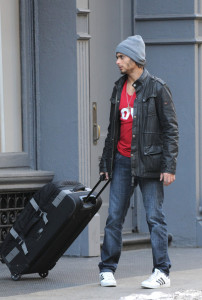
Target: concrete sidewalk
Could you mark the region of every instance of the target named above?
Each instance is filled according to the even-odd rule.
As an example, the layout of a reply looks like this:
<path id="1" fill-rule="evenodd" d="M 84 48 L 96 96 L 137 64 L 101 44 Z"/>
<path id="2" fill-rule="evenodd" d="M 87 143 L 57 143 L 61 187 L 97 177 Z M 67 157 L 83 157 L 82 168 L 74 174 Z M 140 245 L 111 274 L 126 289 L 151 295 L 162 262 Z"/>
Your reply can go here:
<path id="1" fill-rule="evenodd" d="M 40 278 L 38 274 L 23 275 L 20 281 L 15 282 L 11 280 L 9 271 L 4 264 L 0 265 L 1 270 L 0 275 L 0 299 L 27 299 L 31 300 L 56 299 L 81 300 L 88 299 L 133 300 L 156 299 L 160 300 L 181 299 L 189 300 L 193 299 L 197 300 L 202 299 L 202 248 L 169 248 L 169 252 L 172 263 L 171 276 L 171 288 L 167 288 L 158 290 L 141 289 L 140 283 L 151 274 L 152 264 L 152 260 L 151 249 L 144 249 L 127 251 L 123 251 L 117 271 L 115 275 L 117 282 L 117 287 L 113 288 L 104 288 L 99 285 L 98 280 L 98 269 L 99 257 L 90 258 L 70 257 L 63 256 L 58 262 L 54 269 L 50 271 L 48 277 L 44 279 Z"/>

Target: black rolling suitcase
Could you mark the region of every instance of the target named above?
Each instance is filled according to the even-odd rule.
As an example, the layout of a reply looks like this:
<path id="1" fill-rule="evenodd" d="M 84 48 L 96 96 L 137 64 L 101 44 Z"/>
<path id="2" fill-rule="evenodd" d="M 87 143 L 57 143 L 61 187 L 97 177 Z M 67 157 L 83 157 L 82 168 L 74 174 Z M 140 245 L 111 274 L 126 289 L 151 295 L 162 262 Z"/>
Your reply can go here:
<path id="1" fill-rule="evenodd" d="M 103 179 L 102 177 L 92 190 L 86 188 L 82 184 L 73 182 L 53 183 L 49 183 L 39 190 L 27 204 L 18 217 L 2 245 L 1 252 L 2 262 L 7 265 L 11 273 L 12 280 L 19 280 L 23 274 L 38 273 L 43 279 L 48 275 L 48 271 L 52 269 L 58 260 L 82 231 L 99 209 L 102 203 L 100 195 L 109 182 L 108 180 L 98 194 L 93 192 Z"/>

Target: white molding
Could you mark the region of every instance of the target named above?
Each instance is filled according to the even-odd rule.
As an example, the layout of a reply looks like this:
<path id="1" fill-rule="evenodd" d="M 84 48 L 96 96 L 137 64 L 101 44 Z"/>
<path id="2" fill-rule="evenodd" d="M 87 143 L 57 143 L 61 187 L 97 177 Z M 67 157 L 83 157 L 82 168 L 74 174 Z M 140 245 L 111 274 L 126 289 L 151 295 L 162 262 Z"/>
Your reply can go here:
<path id="1" fill-rule="evenodd" d="M 90 10 L 88 9 L 81 9 L 77 8 L 77 15 L 82 15 L 87 16 L 90 12 Z"/>
<path id="2" fill-rule="evenodd" d="M 91 36 L 89 34 L 83 33 L 77 33 L 77 40 L 90 40 Z"/>
<path id="3" fill-rule="evenodd" d="M 0 16 L 0 150 L 1 152 L 5 152 L 5 128 L 4 111 L 4 104 L 3 79 L 3 67 L 2 50 L 2 43 L 1 26 L 1 14 Z M 1 10 L 0 12 L 1 13 Z"/>
<path id="4" fill-rule="evenodd" d="M 89 113 L 90 109 L 89 107 L 90 103 L 89 94 L 89 40 L 91 37 L 88 32 L 88 17 L 90 10 L 86 8 L 82 10 L 78 8 L 77 11 L 77 70 L 78 92 L 78 136 L 79 158 L 79 181 L 86 185 L 86 186 L 90 186 L 90 132 L 89 123 L 90 117 Z M 84 32 L 80 32 L 80 28 L 84 30 Z"/>
<path id="5" fill-rule="evenodd" d="M 89 120 L 90 119 L 89 112 L 89 50 L 88 41 L 84 40 L 77 40 L 77 63 L 78 85 L 78 131 L 79 153 L 79 181 L 88 186 L 90 185 L 90 143 Z"/>
<path id="6" fill-rule="evenodd" d="M 202 74 L 201 70 L 202 66 L 202 46 L 200 45 L 196 45 L 195 50 L 195 67 L 196 65 L 195 72 L 195 125 L 195 137 L 196 161 L 196 195 L 197 207 L 198 213 L 197 211 L 197 216 L 201 218 L 202 214 L 202 188 L 201 181 L 202 159 L 201 155 L 202 147 L 202 98 Z"/>

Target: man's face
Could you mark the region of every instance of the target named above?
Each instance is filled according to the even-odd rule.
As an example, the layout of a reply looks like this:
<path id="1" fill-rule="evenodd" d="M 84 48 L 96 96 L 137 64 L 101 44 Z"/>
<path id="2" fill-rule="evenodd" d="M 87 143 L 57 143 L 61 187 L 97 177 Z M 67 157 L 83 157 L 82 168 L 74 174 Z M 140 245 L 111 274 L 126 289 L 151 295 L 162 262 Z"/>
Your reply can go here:
<path id="1" fill-rule="evenodd" d="M 135 62 L 132 59 L 125 55 L 121 53 L 117 53 L 116 55 L 117 61 L 116 59 L 116 63 L 120 70 L 121 74 L 129 74 L 133 72 L 136 66 Z"/>

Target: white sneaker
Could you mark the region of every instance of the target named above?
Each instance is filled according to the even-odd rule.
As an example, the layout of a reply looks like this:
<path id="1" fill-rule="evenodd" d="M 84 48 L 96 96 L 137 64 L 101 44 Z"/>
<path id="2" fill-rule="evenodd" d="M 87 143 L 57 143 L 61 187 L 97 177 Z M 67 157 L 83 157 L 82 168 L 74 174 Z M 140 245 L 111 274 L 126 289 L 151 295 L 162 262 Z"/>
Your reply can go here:
<path id="1" fill-rule="evenodd" d="M 146 288 L 154 289 L 157 288 L 161 288 L 170 287 L 170 280 L 168 276 L 166 276 L 166 274 L 157 269 L 155 269 L 151 276 L 146 280 L 141 283 L 141 287 Z"/>
<path id="2" fill-rule="evenodd" d="M 99 275 L 100 281 L 100 285 L 104 287 L 116 287 L 117 283 L 116 285 L 116 281 L 112 272 L 101 272 Z"/>

